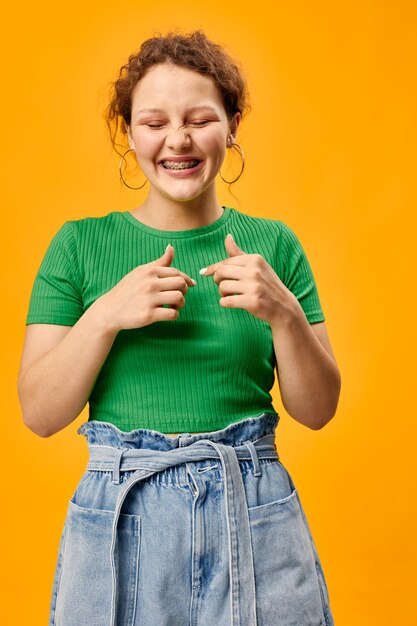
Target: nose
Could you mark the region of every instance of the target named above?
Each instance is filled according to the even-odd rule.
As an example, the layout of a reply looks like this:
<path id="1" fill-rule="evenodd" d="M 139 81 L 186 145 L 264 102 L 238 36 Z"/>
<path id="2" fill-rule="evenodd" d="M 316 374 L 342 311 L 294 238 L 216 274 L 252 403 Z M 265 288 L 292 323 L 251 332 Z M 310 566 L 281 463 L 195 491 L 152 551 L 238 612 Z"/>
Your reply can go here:
<path id="1" fill-rule="evenodd" d="M 180 127 L 177 129 L 172 128 L 168 133 L 166 140 L 167 146 L 174 150 L 179 151 L 184 147 L 189 145 L 190 139 L 189 135 L 184 128 Z"/>

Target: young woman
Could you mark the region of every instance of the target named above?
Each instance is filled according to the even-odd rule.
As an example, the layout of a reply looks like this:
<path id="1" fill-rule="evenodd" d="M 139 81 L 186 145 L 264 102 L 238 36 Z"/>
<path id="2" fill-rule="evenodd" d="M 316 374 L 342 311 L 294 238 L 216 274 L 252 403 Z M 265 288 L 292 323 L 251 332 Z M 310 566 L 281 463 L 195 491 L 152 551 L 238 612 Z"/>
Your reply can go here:
<path id="1" fill-rule="evenodd" d="M 312 429 L 321 429 L 336 413 L 341 380 L 327 333 L 312 270 L 296 234 L 283 221 L 250 216 L 218 203 L 215 184 L 227 152 L 236 149 L 243 162 L 244 153 L 236 141 L 238 127 L 248 107 L 246 83 L 239 69 L 222 47 L 210 41 L 201 30 L 187 35 L 173 33 L 148 39 L 120 70 L 106 114 L 113 146 L 119 135 L 126 141 L 120 162 L 122 180 L 128 186 L 141 189 L 148 180 L 149 188 L 145 201 L 133 210 L 65 222 L 55 234 L 34 279 L 18 386 L 24 423 L 37 434 L 46 438 L 74 421 L 89 401 L 89 418 L 78 432 L 86 437 L 90 460 L 68 505 L 53 584 L 49 626 L 333 626 L 328 590 L 314 541 L 296 488 L 288 470 L 281 464 L 274 439 L 279 416 L 270 402 L 276 367 L 283 404 L 291 417 Z M 147 180 L 137 188 L 127 182 L 123 165 L 133 154 Z"/>

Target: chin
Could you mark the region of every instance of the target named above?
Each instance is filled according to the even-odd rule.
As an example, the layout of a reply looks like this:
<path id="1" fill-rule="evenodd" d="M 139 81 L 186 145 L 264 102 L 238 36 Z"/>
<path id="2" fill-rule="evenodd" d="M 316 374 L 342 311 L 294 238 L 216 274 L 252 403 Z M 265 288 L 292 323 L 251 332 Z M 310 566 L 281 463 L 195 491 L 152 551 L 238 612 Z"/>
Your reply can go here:
<path id="1" fill-rule="evenodd" d="M 174 195 L 166 193 L 163 194 L 166 198 L 172 201 L 180 203 L 184 203 L 192 201 L 199 197 L 202 193 L 203 192 L 199 192 L 197 193 L 192 195 L 182 196 Z"/>
<path id="2" fill-rule="evenodd" d="M 195 199 L 203 193 L 206 189 L 208 185 L 200 185 L 194 187 L 194 189 L 181 193 L 180 190 L 178 193 L 172 192 L 172 190 L 159 186 L 155 186 L 159 193 L 165 197 L 171 200 L 179 202 L 183 202 L 190 201 Z"/>

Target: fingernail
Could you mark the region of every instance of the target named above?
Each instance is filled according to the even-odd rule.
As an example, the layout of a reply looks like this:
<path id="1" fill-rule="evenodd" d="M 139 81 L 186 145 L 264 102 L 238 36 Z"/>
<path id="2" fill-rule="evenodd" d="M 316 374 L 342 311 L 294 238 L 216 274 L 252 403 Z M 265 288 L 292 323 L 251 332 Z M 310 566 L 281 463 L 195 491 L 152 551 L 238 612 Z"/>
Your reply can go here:
<path id="1" fill-rule="evenodd" d="M 207 267 L 205 268 L 200 269 L 199 273 L 200 275 L 205 274 L 208 268 Z"/>
<path id="2" fill-rule="evenodd" d="M 165 253 L 167 251 L 171 244 L 168 244 L 166 248 Z"/>
<path id="3" fill-rule="evenodd" d="M 196 285 L 197 284 L 195 280 L 191 278 L 191 281 L 193 285 Z"/>

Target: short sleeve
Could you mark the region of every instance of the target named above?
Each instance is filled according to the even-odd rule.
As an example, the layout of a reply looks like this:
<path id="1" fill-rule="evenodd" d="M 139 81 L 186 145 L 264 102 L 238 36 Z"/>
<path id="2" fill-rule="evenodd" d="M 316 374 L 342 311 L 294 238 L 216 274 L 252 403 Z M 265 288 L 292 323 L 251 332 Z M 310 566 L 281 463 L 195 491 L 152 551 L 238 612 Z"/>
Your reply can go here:
<path id="1" fill-rule="evenodd" d="M 83 314 L 82 286 L 79 272 L 77 246 L 72 221 L 66 221 L 53 237 L 46 251 L 34 281 L 30 298 L 26 321 L 26 325 L 33 323 L 41 323 L 67 325 L 73 326 Z"/>
<path id="2" fill-rule="evenodd" d="M 296 235 L 289 226 L 279 220 L 280 232 L 278 247 L 278 265 L 280 273 L 280 277 L 285 286 L 296 296 L 304 312 L 309 323 L 313 323 L 325 321 L 325 317 L 321 305 L 315 280 L 311 267 L 301 243 Z"/>

